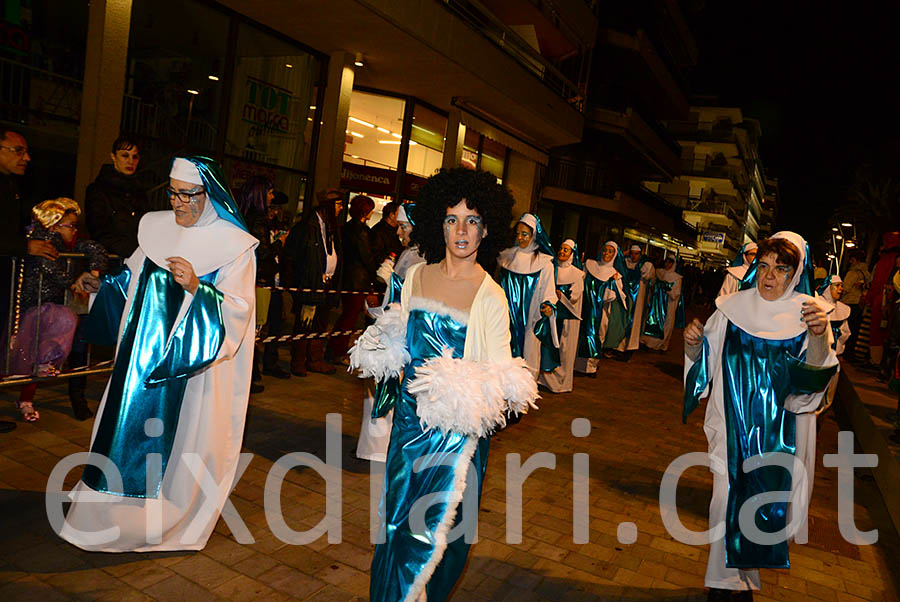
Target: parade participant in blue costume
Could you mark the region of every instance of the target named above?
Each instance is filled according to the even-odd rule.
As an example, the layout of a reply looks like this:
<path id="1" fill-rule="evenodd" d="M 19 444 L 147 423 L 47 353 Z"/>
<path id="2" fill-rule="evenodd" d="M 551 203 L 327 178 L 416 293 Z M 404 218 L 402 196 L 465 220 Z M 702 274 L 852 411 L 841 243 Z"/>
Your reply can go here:
<path id="1" fill-rule="evenodd" d="M 719 297 L 737 292 L 744 276 L 756 257 L 758 248 L 756 243 L 751 242 L 744 244 L 730 265 L 727 269 L 723 282 L 717 296 Z"/>
<path id="2" fill-rule="evenodd" d="M 500 253 L 500 284 L 507 296 L 511 320 L 512 339 L 511 343 L 513 357 L 524 357 L 536 378 L 540 371 L 550 372 L 559 365 L 559 342 L 556 322 L 554 315 L 557 298 L 554 279 L 553 250 L 538 217 L 529 213 L 524 213 L 515 226 L 516 244 Z"/>
<path id="3" fill-rule="evenodd" d="M 625 270 L 624 258 L 615 242 L 609 240 L 604 244 L 599 261 L 590 259 L 585 262 L 585 300 L 582 311 L 582 325 L 575 368 L 580 372 L 595 376 L 600 357 L 618 347 L 627 334 L 628 313 L 623 274 Z"/>
<path id="4" fill-rule="evenodd" d="M 175 158 L 167 190 L 173 210 L 147 213 L 140 222 L 137 248 L 118 275 L 104 277 L 86 325 L 88 341 L 117 345 L 114 368 L 95 421 L 90 450 L 109 458 L 117 471 L 88 466 L 71 494 L 72 503 L 60 536 L 85 550 L 114 552 L 133 551 L 196 550 L 204 548 L 229 494 L 237 469 L 250 387 L 255 319 L 256 239 L 249 234 L 216 162 L 204 157 Z M 198 483 L 206 478 L 219 486 L 214 497 Z"/>
<path id="5" fill-rule="evenodd" d="M 372 417 L 372 411 L 376 398 L 382 398 L 386 395 L 396 395 L 399 391 L 399 378 L 391 378 L 375 386 L 372 379 L 366 379 L 361 428 L 356 450 L 357 458 L 372 461 L 385 462 L 391 431 L 392 411 L 381 417 Z M 404 249 L 399 258 L 393 261 L 387 258 L 378 271 L 378 276 L 388 284 L 381 308 L 369 308 L 369 314 L 376 319 L 382 315 L 384 308 L 393 303 L 399 303 L 402 286 L 409 268 L 413 265 L 424 262 L 425 258 L 420 253 L 417 246 L 410 244 L 412 225 L 407 210 L 412 205 L 400 206 L 397 212 L 398 234 Z"/>
<path id="6" fill-rule="evenodd" d="M 511 355 L 508 306 L 502 289 L 489 277 L 498 253 L 508 239 L 513 199 L 491 174 L 459 168 L 440 172 L 426 181 L 418 196 L 412 239 L 423 253 L 427 263 L 410 266 L 403 285 L 400 303 L 389 306 L 375 324 L 367 329 L 351 351 L 351 366 L 380 381 L 393 376 L 402 376 L 401 393 L 376 406 L 374 413 L 382 415 L 393 406 L 394 414 L 380 511 L 383 543 L 376 544 L 371 570 L 370 600 L 374 601 L 445 601 L 464 568 L 477 516 L 491 433 L 504 424 L 506 413 L 526 413 L 537 397 L 537 385 L 524 361 Z"/>
<path id="7" fill-rule="evenodd" d="M 620 351 L 624 351 L 629 355 L 639 348 L 641 335 L 646 317 L 646 311 L 649 295 L 656 278 L 656 270 L 651 260 L 642 251 L 640 245 L 632 245 L 625 259 L 625 273 L 623 274 L 626 293 L 629 297 L 629 315 L 628 334 L 623 345 L 620 345 Z"/>
<path id="8" fill-rule="evenodd" d="M 682 293 L 682 276 L 676 269 L 676 260 L 672 257 L 667 257 L 664 262 L 664 267 L 657 270 L 655 283 L 651 294 L 647 317 L 642 335 L 641 342 L 649 348 L 663 352 L 667 350 L 675 327 L 684 328 L 684 311 Z"/>
<path id="9" fill-rule="evenodd" d="M 826 278 L 817 290 L 817 294 L 834 309 L 828 312 L 829 323 L 832 331 L 833 342 L 832 346 L 836 356 L 842 356 L 845 344 L 851 335 L 851 330 L 849 325 L 850 307 L 840 301 L 843 291 L 843 283 L 841 277 L 836 274 Z M 823 403 L 816 413 L 820 414 L 829 409 L 833 402 L 837 387 L 840 366 L 838 365 L 837 371 L 829 384 Z"/>
<path id="10" fill-rule="evenodd" d="M 541 372 L 539 382 L 553 392 L 560 393 L 572 391 L 574 366 L 577 354 L 579 335 L 581 323 L 584 286 L 584 273 L 578 257 L 577 243 L 569 239 L 563 242 L 554 261 L 555 269 L 556 292 L 558 299 L 556 320 L 560 346 L 560 366 L 551 372 Z"/>
<path id="11" fill-rule="evenodd" d="M 740 529 L 739 514 L 746 501 L 769 492 L 790 492 L 790 513 L 783 501 L 757 507 L 754 517 L 757 526 L 770 534 L 791 527 L 786 536 L 805 539 L 806 517 L 815 461 L 815 411 L 837 363 L 831 345 L 831 333 L 824 303 L 809 296 L 813 274 L 805 240 L 793 232 L 780 232 L 759 244 L 757 263 L 746 276 L 740 292 L 716 299 L 718 309 L 704 325 L 695 319 L 685 331 L 685 378 L 684 421 L 702 397 L 709 395 L 704 423 L 714 484 L 708 519 L 712 535 L 705 583 L 710 589 L 710 599 L 729 599 L 729 590 L 752 590 L 760 588 L 759 568 L 785 568 L 789 567 L 787 538 L 771 546 L 751 539 Z M 795 456 L 793 475 L 779 466 L 763 466 L 744 472 L 744 462 L 750 458 L 775 452 Z M 752 593 L 746 593 L 743 599 L 752 599 Z"/>

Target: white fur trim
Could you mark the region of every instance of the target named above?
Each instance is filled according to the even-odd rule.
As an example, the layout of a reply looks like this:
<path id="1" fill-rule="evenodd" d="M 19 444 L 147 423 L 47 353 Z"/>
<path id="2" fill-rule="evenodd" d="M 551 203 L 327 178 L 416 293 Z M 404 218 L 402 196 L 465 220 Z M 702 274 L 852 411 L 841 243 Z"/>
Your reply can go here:
<path id="1" fill-rule="evenodd" d="M 401 377 L 404 367 L 410 362 L 410 355 L 406 343 L 406 330 L 407 322 L 399 304 L 395 303 L 387 306 L 374 324 L 370 325 L 350 350 L 350 370 L 358 371 L 361 378 L 372 377 L 379 381 L 392 377 Z"/>
<path id="2" fill-rule="evenodd" d="M 426 311 L 432 313 L 448 316 L 459 324 L 468 325 L 469 314 L 461 310 L 449 306 L 439 301 L 419 296 L 411 296 L 408 305 L 409 311 L 418 310 Z"/>
<path id="3" fill-rule="evenodd" d="M 515 358 L 505 362 L 478 362 L 462 358 L 453 358 L 451 349 L 445 348 L 441 356 L 429 359 L 416 370 L 416 377 L 407 383 L 407 391 L 417 399 L 417 414 L 423 429 L 436 428 L 442 432 L 454 432 L 470 436 L 483 437 L 489 435 L 496 429 L 505 425 L 507 410 L 516 414 L 526 413 L 532 407 L 536 408 L 535 401 L 538 397 L 537 385 L 523 358 Z"/>
<path id="4" fill-rule="evenodd" d="M 429 560 L 416 577 L 405 597 L 403 602 L 415 602 L 426 599 L 425 594 L 425 589 L 438 565 L 442 560 L 448 544 L 447 535 L 456 519 L 458 508 L 466 488 L 466 480 L 469 467 L 479 440 L 471 436 L 464 445 L 459 455 L 459 459 L 454 469 L 454 479 L 452 490 L 449 494 L 448 499 L 444 513 L 434 533 L 435 545 Z"/>

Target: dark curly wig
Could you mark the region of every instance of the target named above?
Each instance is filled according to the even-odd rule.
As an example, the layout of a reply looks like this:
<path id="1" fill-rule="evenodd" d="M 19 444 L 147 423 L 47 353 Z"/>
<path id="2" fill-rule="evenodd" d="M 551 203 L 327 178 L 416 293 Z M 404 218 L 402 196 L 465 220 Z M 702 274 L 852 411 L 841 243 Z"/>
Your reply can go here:
<path id="1" fill-rule="evenodd" d="M 445 258 L 446 252 L 443 229 L 443 223 L 447 208 L 457 205 L 462 199 L 466 199 L 466 206 L 477 211 L 487 229 L 487 235 L 481 242 L 477 252 L 477 261 L 489 273 L 493 271 L 499 252 L 512 245 L 513 235 L 511 226 L 514 200 L 507 188 L 497 183 L 495 176 L 487 172 L 461 168 L 444 169 L 429 178 L 420 190 L 412 214 L 412 220 L 415 224 L 411 236 L 411 243 L 416 245 L 428 264 L 438 263 Z"/>

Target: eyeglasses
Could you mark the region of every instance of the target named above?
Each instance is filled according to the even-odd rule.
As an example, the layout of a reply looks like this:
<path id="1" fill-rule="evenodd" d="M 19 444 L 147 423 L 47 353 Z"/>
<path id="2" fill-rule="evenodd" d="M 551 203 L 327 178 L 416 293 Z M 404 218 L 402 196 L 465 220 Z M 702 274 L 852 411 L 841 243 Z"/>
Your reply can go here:
<path id="1" fill-rule="evenodd" d="M 0 149 L 4 149 L 9 151 L 16 155 L 16 156 L 21 157 L 29 154 L 29 150 L 28 147 L 20 146 L 13 147 L 7 146 L 0 146 Z"/>
<path id="2" fill-rule="evenodd" d="M 61 228 L 77 229 L 77 224 L 74 223 L 66 224 L 59 223 L 54 226 Z"/>
<path id="3" fill-rule="evenodd" d="M 184 204 L 196 202 L 197 198 L 205 193 L 205 189 L 201 187 L 201 188 L 184 191 L 180 191 L 170 188 L 166 188 L 166 194 L 169 200 L 177 199 L 179 202 Z"/>

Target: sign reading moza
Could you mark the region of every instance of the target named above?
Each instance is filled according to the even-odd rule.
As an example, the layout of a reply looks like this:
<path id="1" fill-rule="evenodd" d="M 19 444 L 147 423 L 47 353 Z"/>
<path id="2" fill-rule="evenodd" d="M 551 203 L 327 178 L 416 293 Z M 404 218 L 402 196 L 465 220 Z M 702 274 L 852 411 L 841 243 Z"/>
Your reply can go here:
<path id="1" fill-rule="evenodd" d="M 290 125 L 289 111 L 292 94 L 289 90 L 284 89 L 258 79 L 248 76 L 245 86 L 247 99 L 242 110 L 242 120 L 253 125 L 262 126 L 270 130 L 287 133 Z"/>

